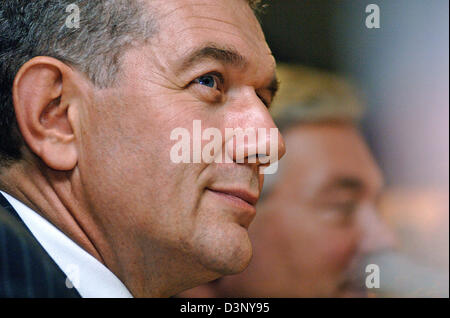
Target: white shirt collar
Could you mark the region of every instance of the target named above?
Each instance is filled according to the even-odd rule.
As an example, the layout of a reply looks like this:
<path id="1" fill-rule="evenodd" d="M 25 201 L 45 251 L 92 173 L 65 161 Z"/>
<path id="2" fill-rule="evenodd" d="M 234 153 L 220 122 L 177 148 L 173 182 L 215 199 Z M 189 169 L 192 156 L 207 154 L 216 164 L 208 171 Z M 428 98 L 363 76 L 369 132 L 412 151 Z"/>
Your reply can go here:
<path id="1" fill-rule="evenodd" d="M 50 256 L 71 281 L 66 280 L 66 286 L 70 287 L 74 286 L 79 293 L 84 298 L 129 298 L 133 297 L 125 286 L 111 271 L 95 258 L 83 249 L 53 225 L 44 218 L 21 202 L 6 193 L 0 192 L 8 201 L 34 236 Z"/>

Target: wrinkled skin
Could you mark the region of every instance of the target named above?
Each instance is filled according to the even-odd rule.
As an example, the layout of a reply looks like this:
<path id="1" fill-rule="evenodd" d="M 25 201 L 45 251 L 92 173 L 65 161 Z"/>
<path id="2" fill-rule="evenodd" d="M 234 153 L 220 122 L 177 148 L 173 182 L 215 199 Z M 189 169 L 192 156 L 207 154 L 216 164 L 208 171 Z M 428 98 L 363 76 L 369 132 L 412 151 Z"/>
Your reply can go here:
<path id="1" fill-rule="evenodd" d="M 201 119 L 203 127 L 217 127 L 223 132 L 226 127 L 275 127 L 266 107 L 257 95 L 271 97 L 265 88 L 273 78 L 275 63 L 256 19 L 245 1 L 184 1 L 160 1 L 156 5 L 160 28 L 159 32 L 147 47 L 130 50 L 123 59 L 123 74 L 116 88 L 95 93 L 95 107 L 88 108 L 82 122 L 83 129 L 90 132 L 82 137 L 84 157 L 79 162 L 86 195 L 93 210 L 100 215 L 99 221 L 105 234 L 112 225 L 120 231 L 106 237 L 115 247 L 114 256 L 118 259 L 129 253 L 131 262 L 135 262 L 137 271 L 148 272 L 144 278 L 147 286 L 160 277 L 162 273 L 150 270 L 156 266 L 173 279 L 184 275 L 184 287 L 222 275 L 240 272 L 247 266 L 251 256 L 251 244 L 245 227 L 251 217 L 205 189 L 209 187 L 222 188 L 242 188 L 258 196 L 262 183 L 257 164 L 174 164 L 169 159 L 170 147 L 175 143 L 169 140 L 170 132 L 177 127 L 184 127 L 191 131 L 193 119 Z M 182 73 L 176 71 L 180 63 L 190 51 L 209 43 L 232 48 L 247 59 L 248 64 L 242 68 L 223 64 L 213 59 L 200 60 Z M 226 80 L 225 89 L 215 89 L 193 82 L 196 78 L 211 72 L 220 72 Z M 129 272 L 126 268 L 120 268 L 121 275 L 127 276 Z"/>
<path id="2" fill-rule="evenodd" d="M 276 128 L 267 108 L 273 96 L 275 62 L 255 15 L 246 1 L 147 0 L 147 8 L 157 20 L 158 31 L 148 43 L 137 43 L 125 52 L 113 88 L 96 88 L 83 74 L 59 61 L 49 57 L 39 57 L 25 64 L 17 76 L 14 88 L 15 107 L 20 130 L 27 144 L 39 160 L 25 150 L 25 161 L 2 173 L 1 187 L 43 215 L 116 274 L 134 296 L 169 296 L 226 274 L 238 273 L 247 267 L 253 250 L 246 230 L 255 216 L 255 205 L 263 183 L 263 176 L 259 174 L 260 162 L 218 164 L 214 163 L 176 164 L 170 160 L 170 151 L 175 142 L 169 138 L 174 128 L 183 127 L 192 132 L 193 120 L 201 120 L 203 128 L 214 127 L 224 133 L 225 128 Z M 235 196 L 220 194 L 219 190 L 238 190 L 253 198 L 251 205 Z M 224 138 L 221 149 L 237 161 L 234 150 Z M 253 145 L 243 144 L 245 156 L 254 156 L 258 150 Z M 208 46 L 210 54 L 191 59 L 192 53 Z M 278 135 L 278 157 L 282 157 L 285 151 L 282 137 Z M 211 49 L 233 52 L 234 58 L 230 59 L 230 54 L 211 54 Z M 268 135 L 259 140 L 267 145 Z"/>
<path id="3" fill-rule="evenodd" d="M 192 297 L 347 297 L 360 297 L 367 296 L 363 281 L 354 279 L 356 275 L 365 277 L 365 273 L 356 273 L 358 263 L 368 254 L 394 247 L 395 241 L 393 234 L 379 217 L 376 207 L 378 198 L 383 182 L 381 173 L 362 137 L 353 125 L 344 123 L 322 123 L 320 124 L 300 124 L 290 129 L 284 134 L 288 152 L 282 163 L 280 172 L 271 191 L 257 207 L 259 215 L 250 228 L 250 234 L 254 247 L 254 256 L 249 266 L 242 274 L 225 277 L 215 282 L 186 292 L 181 296 Z"/>

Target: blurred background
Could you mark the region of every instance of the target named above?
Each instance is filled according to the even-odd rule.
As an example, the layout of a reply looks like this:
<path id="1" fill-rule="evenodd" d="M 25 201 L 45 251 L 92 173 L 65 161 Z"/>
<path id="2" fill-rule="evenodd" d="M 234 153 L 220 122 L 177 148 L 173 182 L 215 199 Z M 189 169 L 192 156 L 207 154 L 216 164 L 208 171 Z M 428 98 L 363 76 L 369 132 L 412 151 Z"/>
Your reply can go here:
<path id="1" fill-rule="evenodd" d="M 260 18 L 268 42 L 278 61 L 299 64 L 334 72 L 347 78 L 362 92 L 367 108 L 361 128 L 384 173 L 386 184 L 386 189 L 380 200 L 380 211 L 397 235 L 401 251 L 417 263 L 447 276 L 447 292 L 441 295 L 448 297 L 449 243 L 449 0 L 380 0 L 374 1 L 338 0 L 282 0 L 270 2 L 270 9 Z M 366 6 L 373 3 L 380 7 L 380 28 L 368 29 L 365 24 L 366 16 Z"/>

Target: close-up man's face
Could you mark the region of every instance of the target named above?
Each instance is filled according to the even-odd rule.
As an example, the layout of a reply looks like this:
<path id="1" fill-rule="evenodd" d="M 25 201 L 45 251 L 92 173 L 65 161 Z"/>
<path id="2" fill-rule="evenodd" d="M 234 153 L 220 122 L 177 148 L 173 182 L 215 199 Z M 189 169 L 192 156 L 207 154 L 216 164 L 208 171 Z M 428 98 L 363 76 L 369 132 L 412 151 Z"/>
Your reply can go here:
<path id="1" fill-rule="evenodd" d="M 449 209 L 441 209 L 441 191 L 448 192 L 448 120 L 448 72 L 448 13 L 448 1 L 440 0 L 431 8 L 419 0 L 400 6 L 331 1 L 207 0 L 0 0 L 0 298 L 229 297 L 405 297 L 415 291 L 424 296 L 448 295 L 447 279 L 439 271 L 449 268 L 444 256 L 431 260 L 430 247 L 445 256 L 449 228 L 440 226 Z M 186 303 L 173 311 L 213 313 L 214 306 Z M 406 222 L 397 212 L 410 213 L 410 196 L 418 196 L 416 221 Z M 371 48 L 362 44 L 371 33 Z M 261 309 L 273 312 L 268 301 Z M 402 61 L 388 56 L 407 56 Z M 420 81 L 402 81 L 406 76 Z"/>
<path id="2" fill-rule="evenodd" d="M 192 132 L 193 120 L 202 120 L 202 128 L 215 127 L 223 133 L 225 129 L 239 127 L 276 128 L 266 107 L 271 101 L 273 91 L 275 62 L 257 20 L 247 2 L 242 0 L 181 1 L 151 1 L 159 30 L 145 47 L 138 46 L 126 52 L 121 63 L 121 71 L 113 88 L 92 90 L 92 104 L 86 106 L 80 116 L 79 154 L 78 169 L 92 210 L 97 212 L 95 217 L 106 234 L 111 226 L 120 229 L 121 235 L 106 238 L 117 245 L 116 256 L 129 250 L 140 250 L 142 257 L 139 267 L 157 263 L 164 264 L 167 257 L 183 259 L 185 273 L 197 269 L 198 277 L 192 275 L 192 282 L 203 280 L 206 272 L 211 279 L 224 274 L 237 273 L 245 268 L 252 254 L 247 229 L 255 215 L 255 204 L 264 181 L 258 170 L 258 164 L 217 163 L 179 164 L 171 162 L 170 151 L 176 141 L 170 140 L 171 131 L 181 126 Z M 279 157 L 285 152 L 280 136 Z"/>
<path id="3" fill-rule="evenodd" d="M 376 200 L 382 185 L 382 176 L 367 146 L 355 127 L 349 124 L 325 124 L 300 124 L 287 131 L 284 135 L 288 152 L 272 190 L 258 206 L 258 217 L 250 229 L 250 235 L 254 244 L 255 253 L 249 268 L 241 275 L 226 277 L 218 282 L 216 287 L 221 290 L 220 295 L 263 297 L 328 297 L 363 296 L 363 281 L 356 286 L 349 274 L 355 272 L 357 263 L 366 254 L 388 246 L 390 234 L 377 216 L 376 207 Z"/>

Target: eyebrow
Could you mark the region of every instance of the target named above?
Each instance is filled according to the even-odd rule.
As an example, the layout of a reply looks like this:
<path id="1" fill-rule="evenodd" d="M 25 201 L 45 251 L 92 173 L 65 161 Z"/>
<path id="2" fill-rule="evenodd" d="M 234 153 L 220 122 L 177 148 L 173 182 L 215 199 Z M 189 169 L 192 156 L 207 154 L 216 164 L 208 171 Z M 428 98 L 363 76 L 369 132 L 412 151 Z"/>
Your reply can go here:
<path id="1" fill-rule="evenodd" d="M 356 178 L 348 177 L 342 177 L 336 179 L 332 182 L 326 187 L 326 190 L 329 190 L 338 188 L 350 190 L 356 192 L 358 192 L 364 189 L 364 185 L 362 181 Z"/>
<path id="2" fill-rule="evenodd" d="M 248 63 L 247 59 L 235 50 L 231 48 L 221 47 L 215 44 L 208 44 L 200 48 L 194 50 L 185 58 L 183 60 L 180 65 L 177 69 L 177 73 L 181 73 L 187 70 L 200 61 L 206 59 L 213 59 L 227 65 L 230 65 L 239 68 L 245 68 Z"/>
<path id="3" fill-rule="evenodd" d="M 193 50 L 187 57 L 183 59 L 176 71 L 176 73 L 180 74 L 193 67 L 197 63 L 205 59 L 212 59 L 220 62 L 226 65 L 230 65 L 240 69 L 244 69 L 248 64 L 248 60 L 234 49 L 229 47 L 223 47 L 218 45 L 214 43 L 209 43 L 201 47 Z M 278 91 L 279 90 L 280 82 L 277 77 L 276 73 L 275 73 L 269 85 L 264 88 L 268 90 L 271 94 L 271 99 L 273 99 Z"/>

